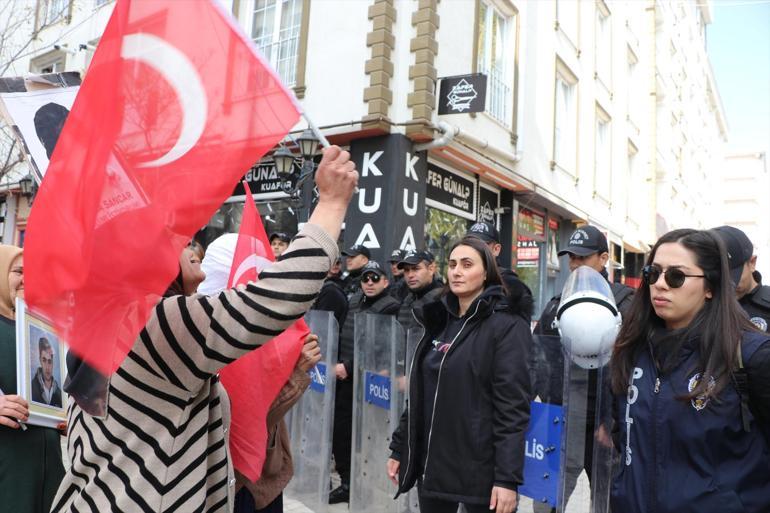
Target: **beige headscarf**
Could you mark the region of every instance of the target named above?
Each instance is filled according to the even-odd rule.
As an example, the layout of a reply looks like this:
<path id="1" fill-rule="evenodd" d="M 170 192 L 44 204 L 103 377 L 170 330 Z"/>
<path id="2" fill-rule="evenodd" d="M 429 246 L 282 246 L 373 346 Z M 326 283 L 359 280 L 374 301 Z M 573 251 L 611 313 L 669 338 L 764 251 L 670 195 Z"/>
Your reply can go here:
<path id="1" fill-rule="evenodd" d="M 4 245 L 0 244 L 0 315 L 10 319 L 15 319 L 15 308 L 10 296 L 10 290 L 8 278 L 12 262 L 18 255 L 22 254 L 22 249 L 18 247 L 9 245 Z"/>

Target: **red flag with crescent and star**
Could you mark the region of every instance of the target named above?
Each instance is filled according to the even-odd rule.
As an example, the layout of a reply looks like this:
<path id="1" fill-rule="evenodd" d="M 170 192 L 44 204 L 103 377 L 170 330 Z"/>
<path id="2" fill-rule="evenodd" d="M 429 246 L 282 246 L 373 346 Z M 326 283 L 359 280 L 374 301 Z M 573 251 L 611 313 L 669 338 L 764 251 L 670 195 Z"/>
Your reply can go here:
<path id="1" fill-rule="evenodd" d="M 227 12 L 211 1 L 184 2 L 175 0 L 132 1 L 118 0 L 57 144 L 31 213 L 25 238 L 26 297 L 30 307 L 48 317 L 74 353 L 105 374 L 111 374 L 125 358 L 159 298 L 179 272 L 179 255 L 194 233 L 206 223 L 232 191 L 239 178 L 294 126 L 300 117 L 295 101 Z"/>
<path id="2" fill-rule="evenodd" d="M 268 435 L 266 424 L 269 408 L 290 376 L 297 361 L 305 338 L 310 331 L 304 320 L 300 319 L 292 326 L 263 346 L 230 364 L 220 371 L 220 378 L 228 393 L 231 403 L 231 428 L 229 441 L 234 467 L 253 482 L 259 479 L 265 458 Z M 241 223 L 228 282 L 230 288 L 256 281 L 260 272 L 275 260 L 260 217 L 254 203 L 248 184 L 243 181 L 246 198 Z"/>

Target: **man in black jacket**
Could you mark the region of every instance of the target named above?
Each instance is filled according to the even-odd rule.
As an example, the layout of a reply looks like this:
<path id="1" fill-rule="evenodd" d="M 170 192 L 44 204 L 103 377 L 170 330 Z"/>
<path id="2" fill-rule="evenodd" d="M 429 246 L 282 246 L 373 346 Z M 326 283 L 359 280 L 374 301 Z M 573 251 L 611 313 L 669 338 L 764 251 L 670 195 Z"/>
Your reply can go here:
<path id="1" fill-rule="evenodd" d="M 360 282 L 361 272 L 364 266 L 370 261 L 371 255 L 369 249 L 363 245 L 359 244 L 341 252 L 345 259 L 345 263 L 346 271 L 343 277 L 345 291 L 349 299 L 352 297 L 355 292 L 360 291 Z"/>
<path id="2" fill-rule="evenodd" d="M 555 322 L 556 316 L 561 299 L 560 293 L 547 303 L 533 332 L 536 337 L 537 350 L 547 361 L 539 363 L 549 366 L 552 372 L 538 372 L 536 365 L 533 374 L 534 393 L 539 396 L 543 402 L 559 405 L 563 403 L 563 377 L 564 362 L 560 346 L 537 344 L 537 336 L 560 337 Z M 571 235 L 567 246 L 558 252 L 558 256 L 569 255 L 569 269 L 573 271 L 584 264 L 608 278 L 606 267 L 609 257 L 608 243 L 604 234 L 594 226 L 586 225 L 574 231 Z M 598 370 L 588 370 L 588 393 L 586 409 L 586 424 L 583 466 L 591 479 L 593 450 L 595 435 L 596 392 L 598 377 Z M 616 305 L 622 316 L 628 311 L 633 297 L 634 289 L 619 283 L 609 283 Z M 535 513 L 554 512 L 547 504 L 535 503 L 534 509 Z M 576 483 L 570 480 L 565 491 L 565 501 L 569 498 Z M 575 478 L 580 469 L 570 468 L 570 477 Z M 549 376 L 559 378 L 550 382 L 545 381 Z"/>
<path id="3" fill-rule="evenodd" d="M 442 282 L 435 277 L 436 266 L 434 255 L 426 250 L 409 252 L 397 265 L 403 271 L 405 284 L 408 292 L 401 305 L 398 312 L 398 320 L 404 329 L 405 335 L 411 329 L 418 326 L 413 315 L 413 310 L 438 298 L 441 293 L 443 286 Z"/>
<path id="4" fill-rule="evenodd" d="M 394 249 L 388 261 L 390 265 L 392 279 L 388 288 L 388 293 L 401 302 L 408 293 L 408 289 L 405 282 L 403 270 L 398 267 L 398 263 L 404 259 L 408 252 L 402 249 Z"/>
<path id="5" fill-rule="evenodd" d="M 495 258 L 499 268 L 501 276 L 506 287 L 509 300 L 512 304 L 523 305 L 523 314 L 527 321 L 531 321 L 532 311 L 534 302 L 532 293 L 528 286 L 520 279 L 515 271 L 507 267 L 500 265 L 499 255 L 502 249 L 499 233 L 496 227 L 492 224 L 484 222 L 477 222 L 470 227 L 466 233 L 466 236 L 473 236 L 478 238 L 485 242 Z"/>
<path id="6" fill-rule="evenodd" d="M 731 277 L 733 282 L 736 286 L 736 296 L 740 304 L 749 317 L 752 323 L 761 331 L 768 332 L 770 323 L 770 286 L 762 285 L 761 276 L 756 270 L 757 256 L 753 254 L 753 245 L 744 232 L 732 226 L 721 226 L 715 229 L 722 238 L 726 246 L 728 253 Z"/>
<path id="7" fill-rule="evenodd" d="M 311 309 L 332 312 L 338 324 L 338 328 L 341 330 L 348 311 L 348 301 L 344 289 L 343 281 L 340 277 L 341 271 L 341 261 L 338 259 L 331 268 L 315 302 Z"/>
<path id="8" fill-rule="evenodd" d="M 360 271 L 360 290 L 354 293 L 349 303 L 350 307 L 340 335 L 338 358 L 339 363 L 335 366 L 335 374 L 337 378 L 332 447 L 336 468 L 341 480 L 341 485 L 329 493 L 329 504 L 349 502 L 352 430 L 354 333 L 356 315 L 367 313 L 394 315 L 398 312 L 399 302 L 387 292 L 388 280 L 384 269 L 375 261 L 369 261 Z"/>

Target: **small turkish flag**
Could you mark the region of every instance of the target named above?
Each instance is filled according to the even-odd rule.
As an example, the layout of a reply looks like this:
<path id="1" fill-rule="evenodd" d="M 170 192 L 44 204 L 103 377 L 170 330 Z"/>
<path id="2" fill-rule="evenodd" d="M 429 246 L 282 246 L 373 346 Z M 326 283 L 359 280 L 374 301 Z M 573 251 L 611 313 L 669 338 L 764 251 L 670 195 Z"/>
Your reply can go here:
<path id="1" fill-rule="evenodd" d="M 266 454 L 267 436 L 266 420 L 270 406 L 290 376 L 297 361 L 305 338 L 310 331 L 304 320 L 300 320 L 263 346 L 230 364 L 220 371 L 220 379 L 227 391 L 232 405 L 230 440 L 231 455 L 235 468 L 254 483 L 259 479 Z M 228 284 L 230 288 L 257 280 L 259 272 L 270 265 L 274 258 L 270 245 L 247 183 L 243 181 L 246 199 Z"/>
<path id="2" fill-rule="evenodd" d="M 229 15 L 211 1 L 184 2 L 175 0 L 133 1 L 118 0 L 57 144 L 28 222 L 25 254 L 27 299 L 30 306 L 50 319 L 73 352 L 107 375 L 120 366 L 161 295 L 179 272 L 179 255 L 194 233 L 203 226 L 232 191 L 234 183 L 296 124 L 300 115 L 293 99 L 253 46 L 238 30 Z"/>

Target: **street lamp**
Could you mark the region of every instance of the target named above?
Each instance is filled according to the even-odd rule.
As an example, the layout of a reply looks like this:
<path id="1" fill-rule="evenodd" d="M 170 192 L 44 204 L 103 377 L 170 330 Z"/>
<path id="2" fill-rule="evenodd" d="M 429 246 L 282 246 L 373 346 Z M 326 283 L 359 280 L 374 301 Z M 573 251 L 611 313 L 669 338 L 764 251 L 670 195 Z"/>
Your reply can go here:
<path id="1" fill-rule="evenodd" d="M 36 182 L 31 174 L 27 174 L 26 176 L 20 179 L 18 183 L 20 187 L 21 195 L 29 199 L 33 198 L 37 191 L 37 186 Z"/>
<path id="2" fill-rule="evenodd" d="M 314 159 L 319 145 L 319 140 L 311 129 L 307 129 L 296 139 L 291 140 L 299 148 L 301 163 L 298 176 L 295 167 L 297 156 L 285 146 L 281 145 L 273 154 L 274 165 L 283 191 L 294 199 L 299 199 L 300 191 L 305 181 L 313 176 L 315 169 Z"/>

